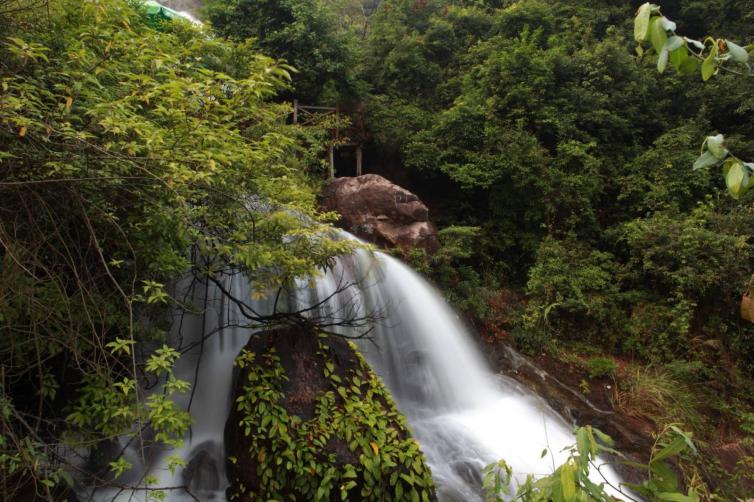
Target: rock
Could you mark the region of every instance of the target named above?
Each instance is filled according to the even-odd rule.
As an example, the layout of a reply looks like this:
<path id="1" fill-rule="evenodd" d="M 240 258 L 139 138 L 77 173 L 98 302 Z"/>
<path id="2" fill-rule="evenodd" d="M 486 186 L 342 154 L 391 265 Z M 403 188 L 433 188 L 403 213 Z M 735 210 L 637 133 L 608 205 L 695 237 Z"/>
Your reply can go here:
<path id="1" fill-rule="evenodd" d="M 740 483 L 739 490 L 749 495 L 754 495 L 754 477 L 751 473 L 754 462 L 754 447 L 745 445 L 740 441 L 736 442 L 731 442 L 714 445 L 710 448 L 710 452 L 719 462 L 720 467 L 733 477 L 738 473 L 748 472 L 749 476 L 743 476 L 737 481 Z"/>
<path id="2" fill-rule="evenodd" d="M 225 427 L 229 500 L 244 502 L 263 500 L 330 500 L 334 501 L 411 500 L 411 491 L 416 490 L 420 501 L 436 502 L 430 471 L 416 442 L 411 436 L 404 418 L 397 412 L 389 393 L 352 344 L 340 337 L 323 335 L 306 328 L 284 328 L 254 335 L 237 360 L 241 370 L 234 388 L 234 405 Z M 413 486 L 398 474 L 412 474 Z"/>
<path id="3" fill-rule="evenodd" d="M 416 195 L 376 174 L 367 174 L 362 176 L 337 178 L 331 181 L 324 189 L 320 199 L 321 210 L 335 211 L 341 214 L 340 226 L 367 241 L 387 247 L 398 247 L 405 253 L 416 248 L 424 249 L 430 256 L 440 248 L 436 230 L 429 220 L 429 212 L 427 208 Z"/>
<path id="4" fill-rule="evenodd" d="M 221 454 L 218 450 L 219 446 L 209 441 L 200 444 L 192 450 L 189 462 L 182 472 L 183 484 L 188 487 L 192 493 L 212 492 L 220 489 L 220 470 L 216 458 L 221 458 Z"/>

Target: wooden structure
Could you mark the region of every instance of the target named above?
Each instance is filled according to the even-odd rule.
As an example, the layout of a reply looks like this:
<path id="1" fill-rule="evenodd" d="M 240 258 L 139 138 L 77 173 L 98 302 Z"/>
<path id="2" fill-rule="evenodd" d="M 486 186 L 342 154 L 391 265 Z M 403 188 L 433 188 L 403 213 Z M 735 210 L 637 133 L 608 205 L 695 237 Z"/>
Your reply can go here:
<path id="1" fill-rule="evenodd" d="M 335 149 L 343 147 L 351 148 L 355 148 L 356 164 L 356 175 L 361 176 L 363 172 L 363 153 L 362 142 L 358 139 L 363 138 L 363 133 L 359 135 L 358 130 L 364 127 L 350 128 L 352 129 L 346 132 L 357 133 L 346 136 L 341 136 L 341 131 L 337 126 L 331 130 L 332 137 L 332 141 L 328 148 L 329 169 L 328 174 L 330 179 L 335 178 Z M 336 119 L 336 123 L 340 115 L 340 110 L 338 106 L 334 107 L 330 107 L 303 105 L 299 104 L 298 100 L 294 100 L 293 107 L 293 123 L 302 125 L 315 124 L 324 115 L 333 115 Z M 357 136 L 356 141 L 351 141 L 344 143 L 338 143 L 343 138 L 352 138 Z"/>

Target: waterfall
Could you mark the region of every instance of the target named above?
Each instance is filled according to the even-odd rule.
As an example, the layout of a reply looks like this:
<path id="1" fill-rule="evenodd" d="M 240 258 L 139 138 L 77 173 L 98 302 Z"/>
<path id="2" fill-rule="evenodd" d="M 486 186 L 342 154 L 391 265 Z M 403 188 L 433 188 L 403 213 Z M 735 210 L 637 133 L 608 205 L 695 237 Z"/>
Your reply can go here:
<path id="1" fill-rule="evenodd" d="M 399 410 L 405 414 L 430 466 L 440 502 L 481 502 L 481 471 L 484 466 L 503 458 L 513 468 L 515 480 L 522 482 L 528 474 L 547 475 L 568 456 L 560 450 L 574 443 L 571 427 L 540 398 L 510 379 L 490 372 L 467 329 L 435 288 L 407 266 L 384 253 L 361 250 L 339 259 L 334 267 L 313 280 L 302 280 L 284 301 L 291 309 L 311 308 L 309 315 L 325 318 L 377 315 L 370 337 L 358 340 L 359 348 L 393 395 Z M 208 306 L 204 315 L 184 319 L 171 335 L 173 344 L 196 345 L 181 357 L 175 369 L 176 376 L 195 385 L 190 409 L 194 423 L 181 451 L 151 451 L 146 463 L 137 460 L 134 468 L 121 483 L 139 481 L 148 473 L 160 480 L 154 487 L 189 486 L 203 500 L 226 501 L 224 491 L 227 486 L 223 441 L 224 428 L 231 405 L 233 361 L 250 336 L 250 329 L 234 326 L 246 323 L 234 302 L 227 301 L 216 286 L 193 292 L 194 302 Z M 110 488 L 84 493 L 94 501 L 145 500 L 145 491 L 121 491 Z M 223 277 L 223 288 L 239 298 L 251 299 L 251 287 L 241 274 Z M 166 456 L 179 454 L 189 465 L 173 475 L 166 469 Z M 272 312 L 273 298 L 253 301 L 257 312 Z M 195 499 L 171 489 L 165 499 L 174 502 Z M 617 487 L 618 477 L 609 469 L 601 470 Z M 354 335 L 354 328 L 336 327 L 343 335 Z M 190 396 L 182 396 L 178 403 L 187 410 Z"/>

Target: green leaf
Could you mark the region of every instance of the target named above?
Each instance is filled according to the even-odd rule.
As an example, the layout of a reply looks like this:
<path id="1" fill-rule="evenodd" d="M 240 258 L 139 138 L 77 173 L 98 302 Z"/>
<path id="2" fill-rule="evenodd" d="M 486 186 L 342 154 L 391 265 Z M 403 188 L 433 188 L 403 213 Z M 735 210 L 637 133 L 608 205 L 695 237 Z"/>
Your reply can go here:
<path id="1" fill-rule="evenodd" d="M 659 500 L 675 502 L 697 502 L 699 497 L 684 495 L 680 493 L 670 492 L 661 492 L 656 494 Z"/>
<path id="2" fill-rule="evenodd" d="M 659 73 L 664 73 L 665 69 L 666 69 L 669 57 L 669 52 L 664 46 L 659 55 L 657 65 L 657 69 Z"/>
<path id="3" fill-rule="evenodd" d="M 726 184 L 731 195 L 736 199 L 745 193 L 748 188 L 750 177 L 748 171 L 739 161 L 730 159 L 725 162 L 730 164 L 725 175 Z M 685 440 L 682 438 L 676 438 L 674 442 L 680 439 L 684 448 L 687 446 Z"/>
<path id="4" fill-rule="evenodd" d="M 705 81 L 709 80 L 715 72 L 716 68 L 717 45 L 714 45 L 710 51 L 710 53 L 707 58 L 703 62 L 701 68 L 701 72 L 703 80 Z"/>
<path id="5" fill-rule="evenodd" d="M 666 31 L 663 26 L 662 17 L 657 16 L 651 19 L 649 34 L 650 41 L 655 51 L 660 54 L 668 39 Z"/>
<path id="6" fill-rule="evenodd" d="M 705 141 L 707 148 L 713 155 L 719 159 L 724 159 L 728 152 L 724 145 L 724 136 L 721 134 L 713 136 L 708 136 Z"/>
<path id="7" fill-rule="evenodd" d="M 564 501 L 568 502 L 574 500 L 576 492 L 575 473 L 575 465 L 572 460 L 563 464 L 560 468 L 560 485 Z"/>
<path id="8" fill-rule="evenodd" d="M 729 53 L 732 60 L 737 63 L 744 64 L 748 62 L 749 58 L 749 53 L 742 47 L 732 42 L 726 40 L 726 45 Z"/>
<path id="9" fill-rule="evenodd" d="M 670 52 L 670 61 L 673 66 L 676 70 L 680 71 L 685 61 L 689 59 L 688 56 L 688 49 L 684 45 Z"/>
<path id="10" fill-rule="evenodd" d="M 676 455 L 682 451 L 687 447 L 686 443 L 683 437 L 677 436 L 674 439 L 651 459 L 651 464 L 664 460 L 672 456 Z M 742 174 L 743 172 L 742 166 L 739 165 L 738 173 Z"/>
<path id="11" fill-rule="evenodd" d="M 577 448 L 579 455 L 587 459 L 590 451 L 591 451 L 589 437 L 586 428 L 581 427 L 576 430 Z"/>
<path id="12" fill-rule="evenodd" d="M 702 50 L 705 48 L 705 45 L 701 42 L 697 40 L 691 39 L 687 37 L 684 37 L 685 41 L 695 46 L 697 49 Z"/>
<path id="13" fill-rule="evenodd" d="M 634 24 L 634 37 L 637 42 L 642 42 L 646 40 L 648 35 L 651 10 L 651 4 L 648 2 L 639 7 Z"/>
<path id="14" fill-rule="evenodd" d="M 691 75 L 697 72 L 699 64 L 696 58 L 692 57 L 688 57 L 688 55 L 680 65 L 679 70 L 682 74 Z M 679 51 L 686 49 L 679 49 Z"/>
<path id="15" fill-rule="evenodd" d="M 652 484 L 656 490 L 664 492 L 675 492 L 678 488 L 678 481 L 677 476 L 668 463 L 664 462 L 651 462 L 650 467 L 652 474 L 652 478 L 648 487 L 652 488 Z"/>
<path id="16" fill-rule="evenodd" d="M 692 170 L 696 171 L 697 170 L 720 164 L 720 159 L 716 158 L 710 151 L 706 151 L 697 159 L 693 165 Z"/>
<path id="17" fill-rule="evenodd" d="M 684 41 L 681 37 L 674 35 L 669 38 L 665 44 L 664 48 L 668 51 L 672 52 L 684 46 Z"/>
<path id="18" fill-rule="evenodd" d="M 662 23 L 662 27 L 667 31 L 674 32 L 676 31 L 677 27 L 676 23 L 663 16 L 662 18 L 661 16 L 660 22 Z"/>

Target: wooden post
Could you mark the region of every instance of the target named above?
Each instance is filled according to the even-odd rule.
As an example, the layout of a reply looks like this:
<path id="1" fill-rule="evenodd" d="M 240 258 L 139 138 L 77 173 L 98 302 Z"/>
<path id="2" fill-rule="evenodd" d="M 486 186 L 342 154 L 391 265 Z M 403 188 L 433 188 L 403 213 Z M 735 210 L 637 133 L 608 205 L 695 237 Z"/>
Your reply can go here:
<path id="1" fill-rule="evenodd" d="M 356 148 L 356 175 L 361 177 L 362 173 L 362 148 L 359 144 Z"/>
<path id="2" fill-rule="evenodd" d="M 334 146 L 330 145 L 332 146 L 329 146 L 329 179 L 334 179 L 335 177 L 334 155 Z"/>
<path id="3" fill-rule="evenodd" d="M 293 122 L 293 124 L 297 124 L 298 122 L 298 100 L 294 98 Z"/>

